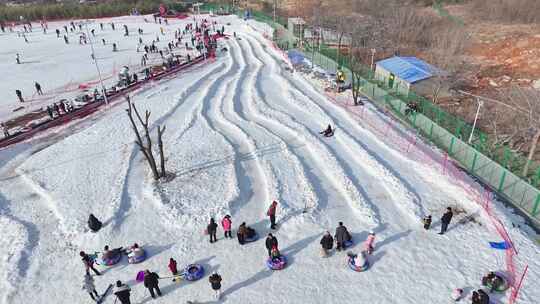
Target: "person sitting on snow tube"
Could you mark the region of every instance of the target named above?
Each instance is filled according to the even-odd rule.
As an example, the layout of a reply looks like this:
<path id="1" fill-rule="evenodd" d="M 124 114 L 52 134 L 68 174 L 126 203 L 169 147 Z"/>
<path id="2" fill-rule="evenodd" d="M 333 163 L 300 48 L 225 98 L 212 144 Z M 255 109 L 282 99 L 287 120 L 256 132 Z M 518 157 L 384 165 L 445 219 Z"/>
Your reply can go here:
<path id="1" fill-rule="evenodd" d="M 273 246 L 271 251 L 271 255 L 268 259 L 267 262 L 267 266 L 272 270 L 280 270 L 284 268 L 286 264 L 286 260 L 285 256 L 282 256 L 277 248 L 277 246 Z"/>
<path id="2" fill-rule="evenodd" d="M 321 134 L 326 137 L 330 137 L 333 136 L 334 132 L 332 129 L 331 125 L 329 123 L 328 128 L 318 134 Z"/>
<path id="3" fill-rule="evenodd" d="M 368 259 L 367 260 L 368 254 L 364 251 L 362 251 L 359 255 L 348 253 L 349 259 L 348 263 L 351 269 L 359 272 L 367 270 L 369 266 Z"/>
<path id="4" fill-rule="evenodd" d="M 137 243 L 134 243 L 134 245 L 130 247 L 129 251 L 128 249 L 128 263 L 132 264 L 142 262 L 145 258 L 145 252 L 142 248 L 141 249 Z"/>
<path id="5" fill-rule="evenodd" d="M 252 242 L 256 240 L 257 239 L 257 235 L 255 230 L 250 227 L 247 226 L 245 222 L 244 222 L 239 226 L 238 230 L 237 235 L 239 243 L 242 245 L 248 242 Z"/>
<path id="6" fill-rule="evenodd" d="M 92 232 L 96 232 L 100 230 L 102 226 L 102 223 L 92 214 L 89 215 L 88 224 L 89 228 Z"/>
<path id="7" fill-rule="evenodd" d="M 107 265 L 111 265 L 115 264 L 120 260 L 122 252 L 122 247 L 116 248 L 112 250 L 110 250 L 108 245 L 105 245 L 102 257 L 103 264 Z"/>
<path id="8" fill-rule="evenodd" d="M 198 280 L 202 278 L 204 274 L 204 269 L 202 265 L 198 264 L 189 264 L 184 270 L 184 278 L 189 281 L 194 281 Z"/>
<path id="9" fill-rule="evenodd" d="M 493 272 L 489 272 L 487 275 L 482 278 L 482 285 L 487 287 L 490 288 L 490 292 L 499 291 L 503 291 L 507 289 L 506 282 L 505 284 L 505 279 L 501 276 Z"/>

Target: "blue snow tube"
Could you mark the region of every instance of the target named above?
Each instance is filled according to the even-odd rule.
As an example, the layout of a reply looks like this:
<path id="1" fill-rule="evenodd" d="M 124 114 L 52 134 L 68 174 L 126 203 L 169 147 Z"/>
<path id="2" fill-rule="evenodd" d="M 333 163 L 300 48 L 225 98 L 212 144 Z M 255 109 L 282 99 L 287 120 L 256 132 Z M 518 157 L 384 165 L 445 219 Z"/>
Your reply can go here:
<path id="1" fill-rule="evenodd" d="M 285 268 L 287 261 L 286 257 L 283 255 L 282 255 L 278 258 L 268 258 L 267 262 L 266 263 L 268 268 L 272 270 L 280 270 L 284 268 Z"/>
<path id="2" fill-rule="evenodd" d="M 140 248 L 140 249 L 142 252 L 142 254 L 138 256 L 133 255 L 131 256 L 128 255 L 128 263 L 131 264 L 136 264 L 141 262 L 145 260 L 146 258 L 146 253 L 144 249 Z"/>
<path id="3" fill-rule="evenodd" d="M 198 280 L 202 278 L 204 274 L 204 269 L 202 265 L 198 264 L 189 264 L 184 270 L 184 278 L 189 281 L 194 281 Z"/>
<path id="4" fill-rule="evenodd" d="M 256 231 L 255 231 L 254 235 L 252 237 L 246 238 L 244 240 L 245 243 L 253 242 L 257 240 L 258 240 L 258 235 Z"/>
<path id="5" fill-rule="evenodd" d="M 116 264 L 121 261 L 122 255 L 123 254 L 119 253 L 118 254 L 114 256 L 109 259 L 104 259 L 102 258 L 100 259 L 98 264 L 102 265 L 111 266 Z"/>
<path id="6" fill-rule="evenodd" d="M 358 272 L 362 272 L 367 270 L 369 267 L 369 263 L 367 259 L 363 266 L 359 267 L 355 265 L 354 260 L 353 258 L 349 258 L 348 263 L 349 267 L 353 270 Z"/>
<path id="7" fill-rule="evenodd" d="M 351 240 L 345 241 L 343 245 L 344 247 L 344 249 L 352 246 L 353 244 L 352 238 Z"/>

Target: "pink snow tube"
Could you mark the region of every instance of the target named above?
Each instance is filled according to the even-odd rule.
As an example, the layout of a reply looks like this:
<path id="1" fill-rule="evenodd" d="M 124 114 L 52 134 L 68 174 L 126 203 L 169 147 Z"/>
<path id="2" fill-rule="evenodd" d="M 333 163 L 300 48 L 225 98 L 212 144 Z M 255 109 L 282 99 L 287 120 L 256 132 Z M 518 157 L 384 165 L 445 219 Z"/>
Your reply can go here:
<path id="1" fill-rule="evenodd" d="M 267 264 L 267 267 L 272 270 L 280 270 L 284 268 L 285 268 L 287 261 L 286 257 L 283 255 L 282 255 L 278 258 L 273 258 L 269 257 L 266 264 Z"/>

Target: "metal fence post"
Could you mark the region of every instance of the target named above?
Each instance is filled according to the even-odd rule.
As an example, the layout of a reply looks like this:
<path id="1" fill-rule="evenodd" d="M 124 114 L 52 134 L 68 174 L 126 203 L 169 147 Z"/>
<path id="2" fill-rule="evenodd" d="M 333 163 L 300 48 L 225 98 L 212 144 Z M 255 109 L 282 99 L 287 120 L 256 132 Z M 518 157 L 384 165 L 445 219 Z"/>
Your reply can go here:
<path id="1" fill-rule="evenodd" d="M 474 173 L 477 159 L 478 153 L 475 152 L 474 154 L 473 161 L 471 167 L 471 172 Z"/>
<path id="2" fill-rule="evenodd" d="M 502 191 L 502 187 L 503 187 L 507 171 L 505 169 L 502 174 L 498 188 L 499 193 L 500 192 Z"/>
<path id="3" fill-rule="evenodd" d="M 538 213 L 539 212 L 540 212 L 539 208 L 540 206 L 540 195 L 539 193 L 534 204 L 534 206 L 532 212 L 532 216 L 535 217 Z"/>
<path id="4" fill-rule="evenodd" d="M 448 151 L 448 154 L 451 155 L 453 154 L 453 146 L 455 141 L 455 137 L 453 136 L 452 136 L 450 144 Z"/>

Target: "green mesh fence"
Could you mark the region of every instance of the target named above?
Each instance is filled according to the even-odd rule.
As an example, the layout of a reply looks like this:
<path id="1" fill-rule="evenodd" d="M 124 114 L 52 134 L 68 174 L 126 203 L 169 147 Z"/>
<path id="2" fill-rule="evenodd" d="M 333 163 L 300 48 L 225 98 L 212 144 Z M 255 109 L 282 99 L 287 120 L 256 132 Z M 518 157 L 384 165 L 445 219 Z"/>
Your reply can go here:
<path id="1" fill-rule="evenodd" d="M 361 77 L 358 89 L 372 100 L 376 106 L 389 110 L 403 121 L 415 128 L 418 132 L 437 146 L 445 151 L 462 165 L 469 173 L 473 174 L 531 217 L 536 223 L 540 223 L 540 163 L 530 161 L 527 172 L 523 172 L 528 159 L 505 146 L 493 145 L 488 135 L 480 130 L 475 128 L 470 145 L 468 140 L 473 130 L 472 125 L 460 118 L 447 112 L 427 99 L 407 90 L 407 95 L 402 94 L 403 88 L 388 86 L 389 79 L 380 78 L 376 79 L 370 67 L 364 66 L 357 67 Z M 336 49 L 324 45 L 310 46 L 309 42 L 305 40 L 300 51 L 315 64 L 331 72 L 336 72 L 339 68 L 347 74 L 347 79 L 351 79 L 351 75 L 349 57 L 338 53 Z M 280 48 L 287 49 L 297 42 L 285 33 L 275 34 L 284 31 L 286 22 L 285 18 L 278 18 L 276 23 L 272 17 L 260 12 L 252 12 L 253 19 L 270 24 L 275 30 L 274 39 Z M 417 105 L 417 111 L 407 111 L 408 106 L 413 103 Z M 235 11 L 240 17 L 244 17 L 244 11 Z"/>

